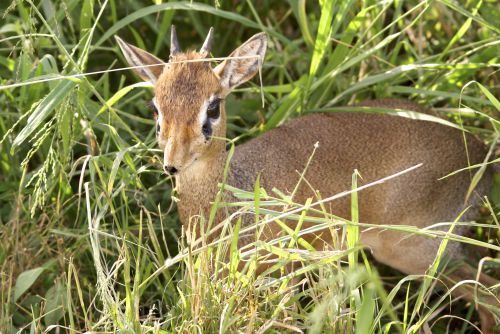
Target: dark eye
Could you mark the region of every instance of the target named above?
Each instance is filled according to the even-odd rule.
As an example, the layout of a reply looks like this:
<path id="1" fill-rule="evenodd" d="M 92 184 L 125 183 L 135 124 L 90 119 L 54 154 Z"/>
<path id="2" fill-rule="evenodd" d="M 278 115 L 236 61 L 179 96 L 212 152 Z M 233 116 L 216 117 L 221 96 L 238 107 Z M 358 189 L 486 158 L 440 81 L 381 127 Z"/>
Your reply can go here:
<path id="1" fill-rule="evenodd" d="M 203 125 L 202 128 L 202 133 L 207 140 L 212 134 L 212 130 L 211 125 L 209 120 L 207 119 Z"/>
<path id="2" fill-rule="evenodd" d="M 161 129 L 160 126 L 159 122 L 157 122 L 156 125 L 156 130 L 158 136 L 159 134 Z"/>
<path id="3" fill-rule="evenodd" d="M 214 99 L 209 105 L 207 109 L 207 115 L 209 119 L 215 119 L 219 118 L 220 114 L 220 99 Z"/>

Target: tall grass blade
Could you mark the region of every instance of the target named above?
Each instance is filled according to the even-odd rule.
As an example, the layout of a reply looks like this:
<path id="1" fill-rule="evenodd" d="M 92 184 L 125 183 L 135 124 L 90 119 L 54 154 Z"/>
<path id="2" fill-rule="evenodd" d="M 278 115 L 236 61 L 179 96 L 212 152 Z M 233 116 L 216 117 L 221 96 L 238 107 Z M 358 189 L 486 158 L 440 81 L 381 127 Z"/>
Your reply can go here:
<path id="1" fill-rule="evenodd" d="M 27 140 L 30 136 L 49 116 L 52 111 L 60 105 L 76 85 L 75 81 L 65 80 L 59 83 L 54 90 L 53 90 L 46 96 L 42 99 L 28 119 L 27 124 L 16 137 L 13 142 L 11 152 L 13 153 L 15 149 Z"/>

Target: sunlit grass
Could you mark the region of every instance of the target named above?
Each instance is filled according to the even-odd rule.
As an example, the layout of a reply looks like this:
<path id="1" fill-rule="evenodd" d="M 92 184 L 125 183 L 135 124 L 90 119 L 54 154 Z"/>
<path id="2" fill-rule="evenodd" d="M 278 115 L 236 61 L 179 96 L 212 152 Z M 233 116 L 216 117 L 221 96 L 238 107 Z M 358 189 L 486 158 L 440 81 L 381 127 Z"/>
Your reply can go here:
<path id="1" fill-rule="evenodd" d="M 319 194 L 306 203 L 298 203 L 282 192 L 261 189 L 257 180 L 254 193 L 224 186 L 240 200 L 237 204 L 218 201 L 213 210 L 236 204 L 238 211 L 223 222 L 203 220 L 199 223 L 212 226 L 213 233 L 199 236 L 181 229 L 175 207 L 174 183 L 161 172 L 161 153 L 156 147 L 153 114 L 146 106 L 153 93 L 147 84 L 137 84 L 131 71 L 118 69 L 126 66 L 112 37 L 115 33 L 167 60 L 169 26 L 175 22 L 183 48 L 198 48 L 210 26 L 215 26 L 214 57 L 226 56 L 251 34 L 265 30 L 271 42 L 262 71 L 262 88 L 256 80 L 226 99 L 229 115 L 228 136 L 238 144 L 305 112 L 368 111 L 352 105 L 365 99 L 393 97 L 409 99 L 434 108 L 436 115 L 389 109 L 369 110 L 413 118 L 424 118 L 465 129 L 479 135 L 495 155 L 499 132 L 499 101 L 500 10 L 494 1 L 332 1 L 250 2 L 175 2 L 61 1 L 51 0 L 41 2 L 23 1 L 1 4 L 0 39 L 0 327 L 0 333 L 33 332 L 65 332 L 240 333 L 390 333 L 445 332 L 473 333 L 479 321 L 472 305 L 453 300 L 436 277 L 441 260 L 440 254 L 426 277 L 406 276 L 384 267 L 376 267 L 368 251 L 359 247 L 359 228 L 395 229 L 441 239 L 443 248 L 448 240 L 460 241 L 494 258 L 483 262 L 483 271 L 498 271 L 499 229 L 496 204 L 500 202 L 499 177 L 486 205 L 485 217 L 473 223 L 441 222 L 447 228 L 422 230 L 409 226 L 371 225 L 356 220 L 358 177 L 353 171 L 352 189 L 343 194 Z M 264 224 L 280 223 L 284 233 L 278 238 L 237 249 L 237 234 L 243 230 L 258 234 Z M 341 232 L 337 244 L 348 244 L 349 248 L 314 250 L 302 236 L 311 231 Z M 353 220 L 342 219 L 327 211 L 327 204 L 341 196 L 350 197 Z M 463 224 L 474 227 L 475 238 L 446 233 L 446 229 Z M 283 219 L 315 223 L 309 230 L 288 230 L 283 223 Z M 255 227 L 239 227 L 238 218 L 242 213 L 256 215 Z M 268 275 L 257 276 L 258 262 L 269 265 Z M 471 170 L 479 177 L 483 166 L 473 166 Z"/>

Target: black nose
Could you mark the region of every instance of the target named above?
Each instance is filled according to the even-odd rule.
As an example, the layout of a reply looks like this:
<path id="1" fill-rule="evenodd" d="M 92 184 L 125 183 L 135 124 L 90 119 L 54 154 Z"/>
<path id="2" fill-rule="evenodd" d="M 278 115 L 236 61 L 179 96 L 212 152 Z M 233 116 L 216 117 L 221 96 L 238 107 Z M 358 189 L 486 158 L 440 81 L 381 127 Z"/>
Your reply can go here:
<path id="1" fill-rule="evenodd" d="M 164 166 L 165 171 L 170 175 L 174 175 L 176 174 L 178 170 L 173 166 Z"/>

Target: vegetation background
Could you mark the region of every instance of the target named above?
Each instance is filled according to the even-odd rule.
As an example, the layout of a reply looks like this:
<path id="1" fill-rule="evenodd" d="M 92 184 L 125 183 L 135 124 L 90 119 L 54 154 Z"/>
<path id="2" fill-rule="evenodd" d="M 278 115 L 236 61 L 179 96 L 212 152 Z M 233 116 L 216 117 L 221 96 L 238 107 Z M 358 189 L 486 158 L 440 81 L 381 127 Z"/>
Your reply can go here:
<path id="1" fill-rule="evenodd" d="M 0 333 L 152 332 L 157 333 L 279 333 L 283 332 L 394 333 L 474 333 L 478 320 L 473 305 L 451 299 L 434 278 L 440 257 L 424 280 L 380 267 L 376 270 L 357 246 L 346 252 L 293 251 L 301 237 L 292 234 L 292 241 L 255 245 L 279 256 L 278 272 L 255 282 L 251 267 L 240 273 L 235 270 L 239 257 L 230 228 L 217 244 L 195 249 L 188 240 L 179 239 L 181 232 L 172 197 L 173 182 L 162 173 L 160 153 L 156 148 L 153 112 L 146 107 L 153 93 L 128 70 L 112 36 L 116 35 L 167 60 L 170 24 L 176 24 L 182 48 L 199 48 L 210 26 L 215 27 L 214 57 L 225 56 L 254 33 L 265 31 L 269 37 L 269 49 L 262 70 L 262 87 L 256 79 L 228 98 L 229 138 L 237 138 L 237 144 L 304 112 L 364 111 L 349 105 L 365 99 L 393 97 L 409 99 L 433 108 L 438 116 L 478 134 L 493 149 L 499 134 L 500 7 L 497 0 L 408 0 L 239 1 L 173 2 L 158 0 L 13 0 L 0 3 Z M 473 224 L 475 237 L 463 239 L 493 256 L 499 249 L 499 225 L 492 203 L 500 202 L 497 186 L 485 207 L 485 218 Z M 257 187 L 254 194 L 234 190 L 242 199 L 242 210 L 277 201 L 289 209 L 302 207 L 278 194 L 263 194 Z M 208 257 L 230 252 L 229 275 L 214 274 Z M 321 225 L 346 229 L 353 238 L 348 242 L 356 246 L 356 224 L 335 219 L 326 213 Z M 301 260 L 305 266 L 298 271 L 301 287 L 280 269 L 291 259 Z M 483 270 L 494 272 L 499 260 L 483 262 Z M 356 197 L 352 195 L 353 213 L 356 209 Z"/>

